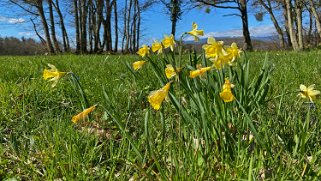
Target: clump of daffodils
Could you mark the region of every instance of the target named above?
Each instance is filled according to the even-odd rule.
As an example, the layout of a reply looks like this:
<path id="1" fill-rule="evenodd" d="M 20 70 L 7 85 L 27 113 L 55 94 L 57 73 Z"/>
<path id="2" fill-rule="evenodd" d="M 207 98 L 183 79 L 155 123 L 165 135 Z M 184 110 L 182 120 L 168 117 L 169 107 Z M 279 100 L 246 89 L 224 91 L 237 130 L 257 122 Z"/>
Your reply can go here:
<path id="1" fill-rule="evenodd" d="M 220 69 L 224 67 L 226 65 L 232 65 L 232 64 L 236 59 L 240 57 L 241 50 L 238 48 L 236 43 L 232 43 L 231 46 L 224 46 L 224 42 L 222 41 L 216 41 L 213 37 L 209 37 L 206 45 L 203 45 L 203 50 L 204 48 L 206 58 L 210 58 L 208 59 L 213 62 L 213 67 L 214 67 L 219 70 Z"/>
<path id="2" fill-rule="evenodd" d="M 205 57 L 213 64 L 206 67 L 198 66 L 197 65 L 196 70 L 190 70 L 188 77 L 193 78 L 199 77 L 206 73 L 212 73 L 215 71 L 209 71 L 214 69 L 219 70 L 223 68 L 227 65 L 231 65 L 236 59 L 240 57 L 241 51 L 238 47 L 236 43 L 233 43 L 229 46 L 225 46 L 223 41 L 217 41 L 212 37 L 208 37 L 207 44 L 203 45 L 202 47 L 205 53 Z M 151 46 L 144 45 L 138 50 L 137 54 L 140 55 L 143 60 L 137 61 L 132 64 L 133 69 L 137 70 L 141 69 L 146 62 L 151 61 L 150 57 L 150 51 L 155 55 L 159 55 L 163 53 L 163 50 L 169 48 L 171 52 L 175 52 L 176 44 L 175 40 L 173 35 L 164 35 L 164 38 L 160 41 L 154 40 Z M 151 92 L 148 97 L 148 101 L 154 110 L 159 110 L 163 101 L 164 101 L 168 94 L 172 81 L 160 89 Z M 232 102 L 235 98 L 232 92 L 232 89 L 234 86 L 229 79 L 225 79 L 225 83 L 222 87 L 222 90 L 219 94 L 220 98 L 225 102 Z M 172 79 L 176 76 L 181 72 L 181 68 L 173 65 L 170 59 L 166 66 L 164 72 L 167 79 Z M 193 36 L 195 41 L 199 41 L 199 37 L 204 35 L 204 30 L 198 29 L 198 25 L 193 22 L 192 25 L 192 30 L 187 32 L 182 35 L 181 41 L 184 35 L 189 35 Z M 180 81 L 177 78 L 176 81 Z"/>

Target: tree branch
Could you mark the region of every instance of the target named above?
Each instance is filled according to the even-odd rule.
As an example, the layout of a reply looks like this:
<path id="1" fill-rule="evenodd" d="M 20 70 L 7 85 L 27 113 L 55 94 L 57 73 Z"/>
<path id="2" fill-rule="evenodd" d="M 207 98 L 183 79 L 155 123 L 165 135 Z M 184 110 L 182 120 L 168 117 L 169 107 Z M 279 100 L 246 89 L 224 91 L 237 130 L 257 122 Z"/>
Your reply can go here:
<path id="1" fill-rule="evenodd" d="M 222 16 L 226 17 L 231 16 L 236 16 L 241 17 L 241 15 L 234 13 L 232 14 L 228 14 Z"/>
<path id="2" fill-rule="evenodd" d="M 27 9 L 20 4 L 16 2 L 13 0 L 9 0 L 10 2 L 16 5 L 25 11 L 33 15 L 38 16 L 39 16 L 39 14 L 31 11 Z"/>
<path id="3" fill-rule="evenodd" d="M 237 6 L 238 7 L 234 6 L 227 6 L 221 5 L 219 4 L 232 3 L 238 3 L 235 1 L 229 0 L 223 1 L 219 1 L 213 2 L 211 3 L 205 0 L 196 0 L 196 2 L 198 2 L 202 3 L 206 5 L 212 6 L 217 8 L 228 9 L 234 9 L 238 10 L 241 9 Z"/>
<path id="4" fill-rule="evenodd" d="M 44 39 L 38 32 L 36 28 L 36 26 L 33 20 L 33 19 L 30 18 L 31 21 L 33 25 L 33 27 L 37 36 L 38 36 L 41 41 L 43 45 L 46 45 L 46 41 Z"/>

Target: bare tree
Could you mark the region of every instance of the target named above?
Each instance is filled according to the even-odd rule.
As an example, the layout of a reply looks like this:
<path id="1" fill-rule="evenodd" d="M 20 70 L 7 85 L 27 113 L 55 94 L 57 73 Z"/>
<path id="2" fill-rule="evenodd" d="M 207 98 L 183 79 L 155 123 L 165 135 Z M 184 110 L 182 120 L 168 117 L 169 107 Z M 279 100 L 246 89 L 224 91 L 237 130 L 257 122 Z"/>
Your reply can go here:
<path id="1" fill-rule="evenodd" d="M 320 38 L 321 38 L 321 20 L 317 11 L 316 7 L 315 3 L 316 4 L 313 0 L 309 0 L 310 9 L 314 16 L 317 30 Z"/>
<path id="2" fill-rule="evenodd" d="M 15 5 L 16 5 L 26 12 L 30 14 L 35 16 L 40 17 L 41 22 L 43 30 L 45 35 L 46 45 L 47 49 L 50 54 L 54 54 L 55 52 L 52 44 L 48 25 L 47 20 L 45 16 L 43 2 L 42 0 L 32 0 L 28 1 L 20 0 L 10 0 L 8 1 Z M 32 10 L 36 8 L 36 12 Z M 30 8 L 27 7 L 29 6 Z"/>
<path id="3" fill-rule="evenodd" d="M 302 17 L 303 5 L 303 1 L 301 0 L 295 0 L 295 9 L 296 19 L 297 29 L 298 45 L 299 50 L 302 50 L 304 48 L 303 37 L 303 32 Z"/>
<path id="4" fill-rule="evenodd" d="M 256 5 L 256 3 L 259 3 L 266 11 L 269 15 L 278 34 L 279 42 L 281 48 L 285 48 L 285 41 L 284 34 L 279 22 L 278 21 L 276 16 L 275 15 L 274 10 L 277 8 L 272 6 L 272 0 L 257 0 L 254 5 Z"/>
<path id="5" fill-rule="evenodd" d="M 80 53 L 81 49 L 80 51 L 80 23 L 78 9 L 78 0 L 74 0 L 73 2 L 75 3 L 73 3 L 74 7 L 74 16 L 75 28 L 76 36 L 75 34 L 76 38 L 76 53 Z"/>
<path id="6" fill-rule="evenodd" d="M 112 2 L 109 0 L 105 0 L 105 19 L 103 20 L 104 24 L 104 44 L 106 47 L 106 51 L 111 52 L 112 50 L 112 37 L 111 24 L 111 20 L 112 8 L 113 2 Z"/>
<path id="7" fill-rule="evenodd" d="M 167 10 L 169 15 L 170 15 L 171 25 L 171 34 L 175 37 L 176 32 L 176 28 L 178 20 L 181 18 L 182 14 L 182 0 L 161 0 L 161 1 L 165 6 Z"/>
<path id="8" fill-rule="evenodd" d="M 297 39 L 294 28 L 293 21 L 294 21 L 293 18 L 294 18 L 293 13 L 292 11 L 293 7 L 291 0 L 284 0 L 284 1 L 286 8 L 287 19 L 288 29 L 290 37 L 290 40 L 292 44 L 293 49 L 295 50 L 299 50 L 299 47 Z"/>
<path id="9" fill-rule="evenodd" d="M 199 6 L 207 5 L 216 8 L 229 9 L 233 9 L 238 11 L 240 13 L 236 15 L 239 16 L 241 18 L 242 22 L 243 35 L 244 39 L 244 44 L 243 49 L 246 50 L 251 51 L 254 49 L 253 48 L 250 35 L 248 19 L 248 9 L 247 11 L 248 5 L 248 0 L 201 0 L 191 0 L 191 2 L 198 3 Z M 235 15 L 237 14 L 232 14 Z"/>
<path id="10" fill-rule="evenodd" d="M 55 27 L 55 23 L 53 9 L 53 4 L 52 0 L 48 0 L 49 9 L 50 21 L 50 27 L 52 40 L 55 48 L 56 53 L 57 52 L 61 52 L 58 41 L 56 35 Z"/>
<path id="11" fill-rule="evenodd" d="M 56 0 L 54 4 L 53 2 L 53 5 L 59 17 L 59 19 L 62 35 L 63 44 L 64 52 L 68 52 L 70 51 L 70 47 L 68 34 L 65 26 L 64 19 L 64 18 L 60 9 L 59 0 Z"/>
<path id="12" fill-rule="evenodd" d="M 117 0 L 115 0 L 113 1 L 114 5 L 113 3 L 114 11 L 114 30 L 115 34 L 114 47 L 114 52 L 117 52 L 118 50 L 118 17 L 117 4 Z"/>

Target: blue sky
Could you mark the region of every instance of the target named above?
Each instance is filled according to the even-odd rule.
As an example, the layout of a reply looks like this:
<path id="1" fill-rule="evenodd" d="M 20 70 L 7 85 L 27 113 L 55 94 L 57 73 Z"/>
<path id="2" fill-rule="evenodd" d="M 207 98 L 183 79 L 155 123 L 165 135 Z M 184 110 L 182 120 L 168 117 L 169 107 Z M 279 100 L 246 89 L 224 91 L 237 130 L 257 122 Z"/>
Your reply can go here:
<path id="1" fill-rule="evenodd" d="M 219 9 L 212 9 L 208 15 L 204 9 L 193 9 L 183 14 L 182 18 L 177 25 L 177 35 L 179 35 L 186 31 L 190 31 L 192 22 L 196 22 L 199 26 L 199 29 L 204 29 L 205 33 L 205 37 L 212 36 L 220 37 L 225 36 L 242 36 L 242 27 L 240 18 L 236 16 L 224 16 L 224 15 L 238 12 L 233 10 Z M 154 7 L 143 13 L 142 28 L 142 36 L 141 40 L 144 42 L 150 42 L 155 39 L 161 39 L 164 34 L 169 34 L 171 30 L 170 17 L 166 14 L 162 5 L 155 5 Z M 32 25 L 29 21 L 29 17 L 21 15 L 12 15 L 12 11 L 18 11 L 18 9 L 12 7 L 7 9 L 0 5 L 0 37 L 9 36 L 21 37 L 23 36 L 36 38 L 35 33 L 33 31 Z M 249 23 L 251 36 L 266 36 L 273 35 L 275 32 L 274 28 L 268 16 L 265 16 L 264 21 L 260 22 L 256 21 L 252 10 L 249 10 Z"/>
<path id="2" fill-rule="evenodd" d="M 203 29 L 205 33 L 205 36 L 242 36 L 242 28 L 241 19 L 236 16 L 226 16 L 227 14 L 238 13 L 238 12 L 234 10 L 224 9 L 212 9 L 209 14 L 205 13 L 205 9 L 194 9 L 184 13 L 182 19 L 178 22 L 177 29 L 177 36 L 187 31 L 190 31 L 191 29 L 192 22 L 196 22 L 199 26 L 199 29 Z M 146 39 L 161 38 L 163 34 L 168 34 L 171 30 L 171 26 L 169 16 L 165 14 L 163 8 L 159 6 L 156 6 L 149 11 L 145 13 L 144 20 L 144 26 L 145 28 L 144 35 Z M 273 25 L 268 16 L 264 16 L 264 21 L 260 22 L 257 21 L 254 16 L 254 13 L 251 9 L 249 12 L 249 24 L 250 28 L 251 36 L 269 36 L 275 34 L 275 29 Z"/>

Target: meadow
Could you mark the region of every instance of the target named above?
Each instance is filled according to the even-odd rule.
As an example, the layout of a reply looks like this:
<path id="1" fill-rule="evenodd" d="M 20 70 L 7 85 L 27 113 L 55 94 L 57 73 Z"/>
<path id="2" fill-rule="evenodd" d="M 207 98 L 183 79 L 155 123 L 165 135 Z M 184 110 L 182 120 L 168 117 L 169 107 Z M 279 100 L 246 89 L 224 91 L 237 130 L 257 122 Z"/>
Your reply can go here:
<path id="1" fill-rule="evenodd" d="M 82 55 L 30 56 L 0 56 L 0 179 L 35 180 L 290 180 L 318 180 L 321 176 L 321 130 L 320 113 L 321 99 L 317 97 L 313 103 L 298 96 L 300 84 L 309 85 L 316 84 L 315 89 L 321 90 L 321 51 L 314 50 L 302 52 L 243 52 L 240 58 L 235 61 L 240 64 L 233 68 L 218 72 L 214 71 L 206 72 L 207 76 L 192 78 L 173 78 L 169 98 L 163 102 L 159 111 L 152 109 L 147 98 L 151 91 L 157 90 L 165 84 L 167 79 L 161 76 L 152 61 L 147 63 L 139 71 L 134 71 L 130 64 L 141 58 L 137 55 Z M 60 71 L 73 72 L 74 76 L 68 75 L 61 78 L 53 89 L 51 83 L 43 79 L 43 72 L 48 63 L 55 65 Z M 227 75 L 235 86 L 233 90 L 236 100 L 230 103 L 225 103 L 217 96 Z M 98 104 L 89 117 L 76 123 L 71 122 L 72 117 L 87 107 Z M 204 57 L 186 53 L 181 58 L 183 62 L 192 62 L 190 67 L 185 67 L 183 73 L 193 68 L 193 61 L 197 60 L 205 66 Z M 165 63 L 159 65 L 163 71 Z"/>

